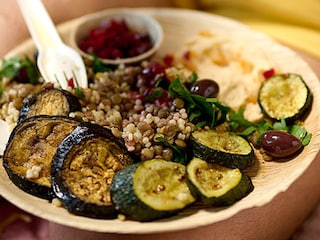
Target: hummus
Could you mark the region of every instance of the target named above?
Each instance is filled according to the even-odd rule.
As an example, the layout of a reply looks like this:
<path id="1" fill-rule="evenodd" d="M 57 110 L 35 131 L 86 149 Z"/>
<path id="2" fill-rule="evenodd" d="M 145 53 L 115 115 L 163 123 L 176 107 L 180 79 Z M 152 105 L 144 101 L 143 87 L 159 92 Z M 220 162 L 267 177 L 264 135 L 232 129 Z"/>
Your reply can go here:
<path id="1" fill-rule="evenodd" d="M 215 80 L 219 85 L 220 90 L 218 98 L 223 104 L 227 105 L 236 111 L 240 107 L 245 107 L 245 116 L 248 120 L 253 121 L 259 120 L 262 116 L 257 100 L 258 91 L 261 84 L 264 79 L 263 72 L 273 68 L 274 67 L 263 50 L 256 47 L 256 43 L 245 40 L 237 39 L 224 35 L 218 35 L 207 31 L 203 31 L 188 40 L 177 53 L 174 54 L 174 58 L 177 64 L 182 64 L 182 67 L 188 71 L 198 73 L 198 79 L 208 78 Z"/>

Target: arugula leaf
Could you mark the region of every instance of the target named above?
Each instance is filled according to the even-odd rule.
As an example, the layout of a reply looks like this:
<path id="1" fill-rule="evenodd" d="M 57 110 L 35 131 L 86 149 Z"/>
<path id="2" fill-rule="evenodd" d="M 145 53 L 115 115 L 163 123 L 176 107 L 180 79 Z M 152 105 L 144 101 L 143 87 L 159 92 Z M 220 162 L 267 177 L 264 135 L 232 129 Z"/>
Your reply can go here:
<path id="1" fill-rule="evenodd" d="M 185 150 L 185 149 L 182 148 L 174 144 L 169 143 L 166 138 L 160 137 L 158 137 L 154 139 L 162 143 L 163 143 L 167 146 L 171 148 L 173 151 L 173 161 L 179 163 L 186 165 L 188 160 L 187 154 Z"/>
<path id="2" fill-rule="evenodd" d="M 170 83 L 169 88 L 169 94 L 173 97 L 180 97 L 185 100 L 185 101 L 187 105 L 186 107 L 188 112 L 190 112 L 194 107 L 195 109 L 196 104 L 191 96 L 191 94 L 184 84 L 182 82 L 180 78 L 178 76 L 174 81 Z"/>
<path id="3" fill-rule="evenodd" d="M 20 57 L 19 56 L 15 56 L 7 60 L 5 58 L 2 62 L 2 67 L 0 73 L 1 77 L 7 77 L 12 78 L 16 76 L 18 72 L 21 67 L 20 61 L 21 61 Z"/>
<path id="4" fill-rule="evenodd" d="M 245 136 L 249 136 L 257 132 L 259 136 L 257 143 L 258 144 L 263 133 L 268 130 L 275 130 L 284 131 L 293 135 L 298 138 L 301 142 L 303 146 L 308 145 L 312 137 L 312 134 L 307 132 L 305 128 L 297 124 L 293 124 L 292 126 L 288 126 L 284 118 L 279 121 L 275 122 L 272 124 L 266 120 L 262 120 L 256 123 L 251 122 L 244 118 L 244 109 L 240 108 L 237 112 L 229 112 L 229 124 L 230 130 L 240 135 Z"/>
<path id="5" fill-rule="evenodd" d="M 276 130 L 280 130 L 289 131 L 289 128 L 288 128 L 286 123 L 284 119 L 280 119 L 282 120 L 279 122 L 275 122 L 273 125 L 273 129 Z"/>
<path id="6" fill-rule="evenodd" d="M 37 67 L 36 63 L 31 60 L 27 55 L 23 58 L 22 58 L 18 56 L 15 56 L 7 60 L 5 58 L 2 62 L 2 66 L 0 72 L 0 76 L 1 78 L 6 77 L 11 78 L 15 78 L 19 76 L 19 73 L 22 69 L 26 69 L 26 73 L 27 79 L 22 79 L 30 83 L 34 84 L 38 83 L 40 74 Z"/>
<path id="7" fill-rule="evenodd" d="M 196 127 L 200 127 L 204 126 L 208 124 L 212 128 L 226 121 L 227 115 L 230 110 L 230 108 L 221 104 L 216 98 L 206 98 L 202 96 L 196 94 L 192 94 L 183 83 L 181 79 L 178 76 L 174 81 L 170 83 L 169 88 L 169 92 L 170 96 L 175 97 L 179 97 L 185 101 L 185 107 L 190 121 L 196 125 Z"/>
<path id="8" fill-rule="evenodd" d="M 198 77 L 197 73 L 196 72 L 192 72 L 192 73 L 187 79 L 187 86 L 191 86 L 193 83 L 197 81 Z"/>
<path id="9" fill-rule="evenodd" d="M 73 89 L 75 93 L 80 99 L 84 99 L 85 97 L 84 93 L 77 87 L 76 87 Z"/>
<path id="10" fill-rule="evenodd" d="M 295 124 L 295 126 L 294 124 L 290 130 L 290 133 L 296 137 L 301 140 L 302 145 L 305 146 L 309 144 L 311 140 L 312 136 L 312 134 L 307 132 L 305 128 L 299 125 Z"/>
<path id="11" fill-rule="evenodd" d="M 101 72 L 108 72 L 112 70 L 100 60 L 96 55 L 92 53 L 91 55 L 93 58 L 92 69 L 94 73 Z"/>
<path id="12" fill-rule="evenodd" d="M 164 90 L 161 88 L 160 87 L 152 89 L 151 94 L 151 95 L 146 96 L 146 97 L 144 101 L 145 102 L 151 102 L 155 101 L 158 97 L 159 98 L 164 94 Z"/>

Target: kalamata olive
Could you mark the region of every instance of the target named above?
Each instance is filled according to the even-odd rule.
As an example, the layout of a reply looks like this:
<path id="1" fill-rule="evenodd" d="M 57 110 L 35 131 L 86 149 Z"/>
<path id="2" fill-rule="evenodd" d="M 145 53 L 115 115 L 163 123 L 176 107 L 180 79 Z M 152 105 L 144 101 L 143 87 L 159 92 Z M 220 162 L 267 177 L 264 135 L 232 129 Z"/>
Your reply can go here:
<path id="1" fill-rule="evenodd" d="M 302 148 L 302 144 L 300 140 L 294 136 L 290 134 L 283 131 L 271 130 L 265 132 L 262 136 L 261 143 L 262 148 L 269 154 L 272 156 L 279 158 L 286 158 L 292 156 L 296 153 Z"/>
<path id="2" fill-rule="evenodd" d="M 214 80 L 208 79 L 201 79 L 203 80 L 199 80 L 192 84 L 190 90 L 191 93 L 200 95 L 207 98 L 214 98 L 218 96 L 219 90 L 219 85 Z"/>

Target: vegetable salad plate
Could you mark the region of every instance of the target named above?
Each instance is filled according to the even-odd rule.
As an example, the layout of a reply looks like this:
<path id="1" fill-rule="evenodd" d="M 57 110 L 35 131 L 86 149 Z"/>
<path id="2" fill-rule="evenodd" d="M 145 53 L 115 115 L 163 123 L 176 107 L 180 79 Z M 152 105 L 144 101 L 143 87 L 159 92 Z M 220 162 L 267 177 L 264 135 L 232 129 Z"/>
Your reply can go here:
<path id="1" fill-rule="evenodd" d="M 245 116 L 252 121 L 260 118 L 261 111 L 256 111 L 259 107 L 257 98 L 260 85 L 259 78 L 275 72 L 280 73 L 290 73 L 301 76 L 313 95 L 311 110 L 303 121 L 303 126 L 312 136 L 310 141 L 298 155 L 286 161 L 275 161 L 257 157 L 255 164 L 244 171 L 251 177 L 254 188 L 248 195 L 228 206 L 212 207 L 196 204 L 188 207 L 176 215 L 158 220 L 143 222 L 128 219 L 124 220 L 119 218 L 109 219 L 100 219 L 76 215 L 68 212 L 65 208 L 56 206 L 45 199 L 38 198 L 19 189 L 9 178 L 1 162 L 0 173 L 0 194 L 9 201 L 20 208 L 30 213 L 58 224 L 90 231 L 109 233 L 156 233 L 188 229 L 215 223 L 231 218 L 242 210 L 263 206 L 270 202 L 279 194 L 286 191 L 305 171 L 315 159 L 318 152 L 320 142 L 319 129 L 319 101 L 320 87 L 318 78 L 306 62 L 293 51 L 262 34 L 256 32 L 246 26 L 232 20 L 211 14 L 196 11 L 167 9 L 137 8 L 129 11 L 151 15 L 158 21 L 163 29 L 164 35 L 162 45 L 153 58 L 157 60 L 174 61 L 184 65 L 190 73 L 196 72 L 199 78 L 211 78 L 219 82 L 221 101 L 236 110 L 245 105 Z M 58 27 L 60 34 L 66 42 L 70 43 L 71 34 L 76 25 L 85 18 L 102 15 L 115 9 L 109 9 L 67 22 Z M 33 56 L 35 49 L 33 40 L 28 40 L 6 54 L 5 59 L 15 56 Z M 8 132 L 4 125 L 0 125 L 0 133 Z"/>

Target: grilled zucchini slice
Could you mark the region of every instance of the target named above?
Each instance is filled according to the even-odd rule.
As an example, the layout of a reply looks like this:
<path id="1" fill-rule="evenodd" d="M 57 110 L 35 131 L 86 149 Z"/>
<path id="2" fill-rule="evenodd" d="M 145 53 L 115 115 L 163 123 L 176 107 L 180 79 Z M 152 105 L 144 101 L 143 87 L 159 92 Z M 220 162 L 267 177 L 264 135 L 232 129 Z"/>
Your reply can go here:
<path id="1" fill-rule="evenodd" d="M 216 164 L 209 163 L 199 158 L 193 158 L 187 166 L 187 182 L 190 188 L 194 195 L 200 198 L 203 203 L 214 206 L 225 206 L 230 205 L 238 201 L 249 194 L 254 188 L 250 177 L 244 174 L 238 169 L 227 168 Z"/>
<path id="2" fill-rule="evenodd" d="M 258 97 L 258 102 L 263 113 L 269 118 L 275 120 L 279 120 L 284 119 L 288 122 L 292 122 L 299 119 L 304 117 L 311 107 L 313 98 L 312 94 L 309 88 L 306 84 L 301 76 L 297 74 L 291 73 L 284 74 L 275 75 L 263 82 L 259 90 Z"/>
<path id="3" fill-rule="evenodd" d="M 63 116 L 68 116 L 70 112 L 81 111 L 81 105 L 77 97 L 65 90 L 61 89 L 52 88 L 50 89 L 46 89 L 34 95 L 29 98 L 27 98 L 23 106 L 20 111 L 19 122 L 26 118 L 37 115 Z"/>
<path id="4" fill-rule="evenodd" d="M 3 157 L 3 165 L 9 177 L 14 184 L 26 192 L 41 198 L 50 199 L 54 196 L 51 186 L 50 177 L 50 173 L 51 161 L 54 154 L 61 141 L 81 123 L 73 119 L 65 117 L 51 116 L 35 116 L 26 119 L 17 125 L 12 132 L 9 138 Z"/>
<path id="5" fill-rule="evenodd" d="M 194 156 L 202 159 L 208 162 L 218 164 L 222 166 L 233 168 L 245 169 L 251 166 L 255 163 L 254 153 L 253 149 L 247 140 L 242 137 L 235 134 L 231 132 L 219 132 L 212 129 L 202 129 L 204 130 L 195 131 L 191 134 L 190 138 L 190 142 L 192 150 Z"/>
<path id="6" fill-rule="evenodd" d="M 112 200 L 115 205 L 116 209 L 129 217 L 139 221 L 149 221 L 174 215 L 195 201 L 195 199 L 191 193 L 186 183 L 185 174 L 185 166 L 181 164 L 160 159 L 154 159 L 134 164 L 125 169 L 118 171 L 114 177 L 111 186 L 111 194 Z"/>
<path id="7" fill-rule="evenodd" d="M 65 208 L 71 213 L 93 218 L 115 218 L 116 212 L 112 204 L 110 196 L 110 185 L 115 172 L 132 164 L 133 160 L 128 154 L 125 146 L 122 140 L 115 137 L 110 130 L 98 125 L 86 123 L 79 126 L 70 134 L 65 138 L 59 146 L 56 153 L 53 157 L 51 171 L 51 176 L 52 186 L 56 195 L 62 202 Z"/>

